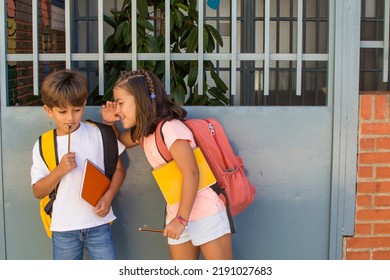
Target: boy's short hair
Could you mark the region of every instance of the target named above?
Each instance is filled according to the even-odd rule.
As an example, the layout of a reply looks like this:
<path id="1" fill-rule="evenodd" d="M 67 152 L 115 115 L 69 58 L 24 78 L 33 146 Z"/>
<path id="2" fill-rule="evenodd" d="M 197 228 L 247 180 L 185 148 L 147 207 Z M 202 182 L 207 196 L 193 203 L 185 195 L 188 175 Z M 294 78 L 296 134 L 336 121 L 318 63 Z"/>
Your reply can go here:
<path id="1" fill-rule="evenodd" d="M 87 81 L 85 77 L 79 72 L 75 70 L 64 69 L 51 72 L 44 80 L 41 87 L 41 97 L 44 104 L 50 108 L 56 107 L 60 108 L 64 108 L 68 106 L 79 107 L 84 105 L 87 99 L 88 93 Z"/>

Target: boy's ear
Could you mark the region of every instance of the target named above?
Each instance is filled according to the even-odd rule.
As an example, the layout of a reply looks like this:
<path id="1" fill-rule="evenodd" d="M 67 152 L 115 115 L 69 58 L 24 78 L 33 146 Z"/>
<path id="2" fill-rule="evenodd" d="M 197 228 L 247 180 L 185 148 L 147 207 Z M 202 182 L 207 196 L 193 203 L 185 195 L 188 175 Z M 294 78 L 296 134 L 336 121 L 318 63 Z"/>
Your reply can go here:
<path id="1" fill-rule="evenodd" d="M 46 105 L 43 106 L 45 110 L 50 117 L 52 117 L 53 112 L 51 108 L 50 108 Z"/>

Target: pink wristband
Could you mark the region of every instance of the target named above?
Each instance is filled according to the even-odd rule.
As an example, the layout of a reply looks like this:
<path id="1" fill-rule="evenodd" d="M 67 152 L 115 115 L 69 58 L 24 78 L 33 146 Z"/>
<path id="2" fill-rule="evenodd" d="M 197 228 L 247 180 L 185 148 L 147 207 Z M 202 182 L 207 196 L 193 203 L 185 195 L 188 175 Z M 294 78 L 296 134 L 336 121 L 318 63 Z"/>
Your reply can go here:
<path id="1" fill-rule="evenodd" d="M 176 216 L 176 217 L 179 221 L 181 223 L 185 226 L 187 226 L 189 221 L 183 218 L 179 215 Z"/>

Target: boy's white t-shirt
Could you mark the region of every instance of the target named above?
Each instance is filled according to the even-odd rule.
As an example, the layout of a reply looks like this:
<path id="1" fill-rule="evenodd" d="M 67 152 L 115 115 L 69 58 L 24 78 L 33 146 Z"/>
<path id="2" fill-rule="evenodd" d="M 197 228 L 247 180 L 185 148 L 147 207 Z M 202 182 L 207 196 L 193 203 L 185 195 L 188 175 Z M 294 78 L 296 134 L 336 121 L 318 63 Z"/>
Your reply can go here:
<path id="1" fill-rule="evenodd" d="M 81 122 L 79 128 L 71 133 L 71 139 L 70 152 L 76 152 L 76 157 L 77 167 L 63 177 L 58 188 L 57 195 L 53 208 L 50 231 L 65 231 L 85 229 L 108 223 L 116 219 L 111 208 L 108 214 L 104 217 L 100 217 L 96 215 L 92 206 L 80 198 L 81 186 L 83 172 L 85 160 L 88 159 L 104 170 L 104 164 L 103 143 L 101 134 L 99 128 L 93 125 Z M 33 150 L 33 164 L 31 168 L 31 183 L 32 185 L 50 173 L 39 152 L 39 141 L 36 141 Z M 68 151 L 68 135 L 57 136 L 57 146 L 59 161 Z M 118 141 L 118 154 L 121 154 L 125 149 L 124 145 Z"/>

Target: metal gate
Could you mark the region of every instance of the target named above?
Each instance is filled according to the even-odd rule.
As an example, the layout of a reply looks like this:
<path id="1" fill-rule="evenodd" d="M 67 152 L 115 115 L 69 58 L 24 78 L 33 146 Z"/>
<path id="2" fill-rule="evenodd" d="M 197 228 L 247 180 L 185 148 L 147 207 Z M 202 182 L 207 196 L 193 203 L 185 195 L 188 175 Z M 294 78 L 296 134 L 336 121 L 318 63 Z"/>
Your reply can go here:
<path id="1" fill-rule="evenodd" d="M 249 65 L 249 69 L 262 69 L 251 82 L 264 100 L 273 94 L 272 69 L 274 64 L 278 67 L 285 62 L 295 69 L 294 87 L 296 96 L 302 95 L 302 75 L 305 63 L 326 63 L 325 104 L 318 106 L 266 106 L 186 107 L 190 117 L 216 117 L 223 124 L 235 151 L 243 157 L 248 175 L 258 190 L 255 202 L 243 213 L 234 218 L 237 231 L 233 236 L 234 259 L 342 259 L 342 237 L 353 233 L 355 200 L 358 92 L 360 1 L 328 1 L 327 52 L 310 54 L 303 51 L 302 38 L 308 34 L 303 28 L 303 0 L 277 2 L 289 2 L 294 12 L 294 37 L 290 40 L 295 47 L 288 53 L 279 53 L 270 48 L 272 33 L 271 13 L 276 1 L 261 1 L 263 9 L 262 21 L 264 33 L 261 51 L 245 52 L 238 50 L 237 21 L 237 9 L 231 9 L 230 50 L 223 54 L 203 54 L 202 46 L 198 54 L 188 56 L 168 53 L 156 54 L 137 54 L 135 47 L 129 55 L 135 69 L 138 59 L 148 60 L 161 59 L 167 61 L 171 59 L 197 60 L 200 66 L 204 59 L 226 61 L 232 99 L 259 94 L 247 90 L 240 92 L 239 74 Z M 98 81 L 101 93 L 104 88 L 103 65 L 105 60 L 122 60 L 121 54 L 105 54 L 103 48 L 103 0 L 97 0 L 98 49 L 96 53 L 73 53 L 70 45 L 65 45 L 66 53 L 54 54 L 39 54 L 38 38 L 33 36 L 33 51 L 29 54 L 13 54 L 7 50 L 7 31 L 4 27 L 7 16 L 6 1 L 1 0 L 0 17 L 4 23 L 0 25 L 1 125 L 1 162 L 0 255 L 0 259 L 51 259 L 51 242 L 46 236 L 40 221 L 37 200 L 33 198 L 30 183 L 31 149 L 37 137 L 52 126 L 42 107 L 30 106 L 9 106 L 9 62 L 28 61 L 34 69 L 34 93 L 38 94 L 39 86 L 38 76 L 40 61 L 63 61 L 69 69 L 74 61 L 96 62 L 99 70 Z M 118 219 L 112 225 L 120 259 L 169 259 L 169 254 L 165 239 L 160 234 L 140 232 L 136 230 L 141 226 L 163 227 L 164 202 L 150 174 L 150 168 L 141 150 L 135 148 L 127 151 L 123 158 L 127 168 L 127 178 L 116 198 L 113 207 Z M 69 44 L 71 36 L 71 1 L 65 1 L 64 11 L 65 41 Z M 32 22 L 33 34 L 38 28 L 38 0 L 32 0 Z M 85 117 L 100 120 L 99 107 L 88 106 Z M 203 29 L 205 3 L 199 0 L 199 28 Z M 230 0 L 231 7 L 236 7 L 242 1 Z M 169 73 L 169 63 L 166 63 L 166 73 Z M 202 77 L 201 66 L 197 76 Z M 199 42 L 203 42 L 203 37 L 199 36 Z M 169 35 L 169 21 L 166 27 Z"/>

